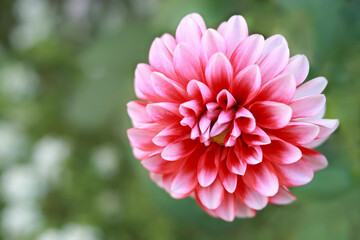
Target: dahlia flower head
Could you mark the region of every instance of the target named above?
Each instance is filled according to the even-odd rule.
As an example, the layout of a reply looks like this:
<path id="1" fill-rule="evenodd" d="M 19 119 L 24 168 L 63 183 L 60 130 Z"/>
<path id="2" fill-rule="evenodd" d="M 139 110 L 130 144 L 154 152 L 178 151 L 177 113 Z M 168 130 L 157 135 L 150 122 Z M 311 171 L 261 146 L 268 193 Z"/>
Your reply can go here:
<path id="1" fill-rule="evenodd" d="M 309 62 L 304 55 L 289 56 L 288 43 L 282 35 L 275 35 L 266 39 L 260 34 L 249 35 L 245 19 L 241 16 L 234 16 L 219 26 L 217 30 L 206 27 L 200 14 L 194 13 L 184 17 L 178 25 L 175 38 L 168 33 L 154 40 L 149 53 L 149 64 L 138 64 L 135 73 L 135 94 L 142 101 L 132 101 L 128 103 L 127 108 L 134 127 L 127 132 L 135 156 L 150 173 L 151 178 L 174 198 L 179 199 L 191 196 L 210 215 L 230 222 L 236 217 L 243 218 L 255 216 L 257 210 L 263 209 L 268 203 L 281 205 L 291 203 L 296 198 L 287 188 L 306 184 L 312 180 L 315 171 L 325 168 L 328 164 L 326 158 L 320 153 L 312 149 L 322 143 L 338 127 L 338 119 L 323 119 L 326 99 L 322 93 L 328 81 L 323 77 L 318 77 L 303 83 L 309 73 Z"/>

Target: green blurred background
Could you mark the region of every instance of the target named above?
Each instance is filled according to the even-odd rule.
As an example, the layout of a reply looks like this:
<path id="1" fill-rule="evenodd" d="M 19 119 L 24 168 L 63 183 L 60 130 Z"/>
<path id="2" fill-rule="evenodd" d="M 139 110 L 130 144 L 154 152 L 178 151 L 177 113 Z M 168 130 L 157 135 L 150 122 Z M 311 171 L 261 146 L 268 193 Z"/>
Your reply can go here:
<path id="1" fill-rule="evenodd" d="M 28 239 L 43 240 L 153 239 L 158 240 L 187 239 L 275 239 L 279 240 L 322 239 L 360 239 L 360 26 L 360 2 L 355 0 L 305 0 L 299 1 L 277 0 L 266 1 L 242 0 L 169 0 L 129 0 L 115 1 L 87 0 L 0 0 L 0 237 L 6 240 Z M 212 218 L 203 212 L 192 199 L 175 200 L 152 182 L 138 160 L 133 157 L 125 132 L 131 125 L 124 105 L 135 98 L 133 87 L 134 70 L 137 63 L 146 62 L 149 48 L 153 39 L 165 32 L 173 34 L 181 18 L 191 12 L 200 12 L 209 27 L 214 28 L 234 14 L 242 14 L 248 22 L 250 33 L 260 33 L 267 37 L 280 32 L 288 40 L 292 55 L 303 53 L 308 57 L 311 65 L 309 79 L 323 74 L 330 82 L 325 92 L 327 99 L 327 118 L 340 118 L 340 127 L 319 150 L 327 156 L 330 167 L 317 173 L 311 184 L 293 189 L 299 200 L 288 206 L 268 206 L 253 219 L 238 219 L 231 224 Z"/>

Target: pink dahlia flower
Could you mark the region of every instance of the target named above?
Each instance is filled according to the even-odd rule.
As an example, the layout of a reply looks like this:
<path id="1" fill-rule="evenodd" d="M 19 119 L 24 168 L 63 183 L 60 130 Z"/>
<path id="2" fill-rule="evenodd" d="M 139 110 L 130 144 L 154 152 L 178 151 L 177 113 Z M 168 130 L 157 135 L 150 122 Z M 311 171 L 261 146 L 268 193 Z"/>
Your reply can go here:
<path id="1" fill-rule="evenodd" d="M 322 143 L 338 127 L 338 120 L 330 119 L 323 119 L 325 108 L 325 97 L 322 93 L 328 81 L 323 77 L 317 77 L 303 84 L 309 70 L 309 64 L 305 55 L 296 55 L 290 58 L 288 44 L 282 35 L 274 35 L 265 40 L 262 35 L 254 34 L 249 36 L 246 22 L 242 16 L 234 16 L 221 24 L 217 30 L 207 28 L 201 16 L 195 13 L 183 17 L 176 31 L 176 37 L 166 34 L 154 40 L 149 53 L 149 64 L 138 64 L 135 73 L 135 92 L 140 101 L 132 101 L 128 103 L 128 111 L 134 127 L 128 130 L 128 136 L 135 156 L 150 173 L 151 178 L 175 198 L 193 197 L 204 210 L 212 216 L 231 221 L 236 217 L 252 217 L 269 203 L 274 204 L 288 204 L 296 199 L 287 187 L 304 185 L 312 180 L 314 172 L 327 167 L 327 160 L 323 155 L 312 149 Z"/>

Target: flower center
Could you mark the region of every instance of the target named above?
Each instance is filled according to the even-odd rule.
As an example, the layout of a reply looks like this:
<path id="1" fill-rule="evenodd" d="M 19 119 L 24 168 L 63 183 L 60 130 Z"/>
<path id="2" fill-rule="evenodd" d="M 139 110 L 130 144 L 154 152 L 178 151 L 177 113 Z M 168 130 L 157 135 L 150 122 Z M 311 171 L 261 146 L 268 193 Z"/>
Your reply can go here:
<path id="1" fill-rule="evenodd" d="M 213 137 L 211 137 L 211 141 L 216 143 L 222 146 L 226 145 L 225 144 L 225 139 L 226 135 L 229 131 L 229 129 L 226 129 L 226 130 L 217 135 Z"/>

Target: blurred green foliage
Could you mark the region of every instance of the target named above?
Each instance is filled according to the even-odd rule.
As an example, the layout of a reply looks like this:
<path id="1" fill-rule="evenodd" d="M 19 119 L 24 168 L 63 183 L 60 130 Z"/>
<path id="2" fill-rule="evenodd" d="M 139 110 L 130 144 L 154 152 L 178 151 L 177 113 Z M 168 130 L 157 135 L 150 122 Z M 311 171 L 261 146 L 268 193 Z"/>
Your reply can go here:
<path id="1" fill-rule="evenodd" d="M 277 0 L 197 0 L 133 0 L 111 1 L 89 0 L 25 0 L 0 1 L 0 169 L 2 176 L 0 200 L 2 226 L 0 232 L 1 239 L 64 239 L 75 223 L 89 235 L 72 239 L 198 239 L 282 239 L 291 240 L 310 239 L 325 240 L 360 239 L 360 80 L 360 2 L 356 0 L 305 0 L 299 1 Z M 318 150 L 327 156 L 330 167 L 317 173 L 311 184 L 293 189 L 299 200 L 288 206 L 268 206 L 253 219 L 238 219 L 231 224 L 212 218 L 203 212 L 192 199 L 175 200 L 152 182 L 138 160 L 134 159 L 126 135 L 126 130 L 132 126 L 126 112 L 126 102 L 135 99 L 133 87 L 134 70 L 137 63 L 146 62 L 149 48 L 153 39 L 165 32 L 173 34 L 180 19 L 189 12 L 198 12 L 203 16 L 208 26 L 214 28 L 234 14 L 242 14 L 248 22 L 250 33 L 260 33 L 267 37 L 280 32 L 288 40 L 292 55 L 300 53 L 307 55 L 311 65 L 309 79 L 323 74 L 329 82 L 325 92 L 327 99 L 327 118 L 340 118 L 340 129 Z M 22 173 L 16 174 L 22 166 L 30 166 L 33 174 L 28 179 L 40 178 L 37 184 L 29 185 L 27 179 L 15 186 Z M 30 203 L 33 215 L 9 214 L 10 210 Z M 23 192 L 38 192 L 37 196 L 27 195 L 21 202 L 9 196 L 23 194 Z M 45 160 L 58 162 L 41 171 Z M 29 227 L 26 216 L 31 219 Z"/>

